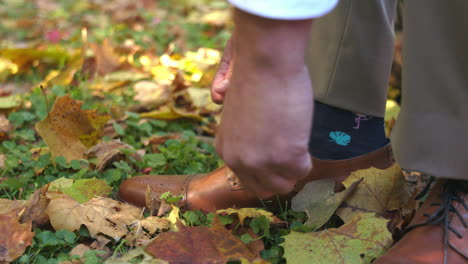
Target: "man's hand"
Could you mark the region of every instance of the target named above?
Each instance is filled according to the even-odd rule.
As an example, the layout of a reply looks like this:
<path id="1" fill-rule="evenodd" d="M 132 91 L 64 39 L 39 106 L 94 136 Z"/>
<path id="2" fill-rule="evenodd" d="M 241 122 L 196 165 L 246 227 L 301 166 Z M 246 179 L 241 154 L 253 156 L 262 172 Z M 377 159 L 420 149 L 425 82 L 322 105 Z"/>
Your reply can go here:
<path id="1" fill-rule="evenodd" d="M 311 162 L 308 150 L 309 133 L 311 129 L 313 105 L 313 93 L 307 69 L 304 63 L 304 55 L 312 20 L 286 21 L 264 19 L 235 9 L 234 18 L 236 25 L 234 34 L 226 49 L 224 59 L 220 67 L 220 73 L 216 76 L 212 89 L 213 100 L 222 102 L 224 96 L 224 107 L 221 121 L 216 139 L 216 149 L 229 167 L 238 175 L 245 187 L 256 193 L 259 198 L 268 198 L 278 193 L 283 194 L 290 192 L 298 180 L 306 176 L 311 171 Z"/>

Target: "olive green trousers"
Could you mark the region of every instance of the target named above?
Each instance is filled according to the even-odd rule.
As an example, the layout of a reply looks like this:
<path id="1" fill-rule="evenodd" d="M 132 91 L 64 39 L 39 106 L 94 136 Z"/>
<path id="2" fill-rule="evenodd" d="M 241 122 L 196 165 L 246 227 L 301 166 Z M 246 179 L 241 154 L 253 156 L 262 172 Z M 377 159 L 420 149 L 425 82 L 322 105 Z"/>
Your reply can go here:
<path id="1" fill-rule="evenodd" d="M 405 2 L 403 17 L 403 47 L 402 100 L 401 111 L 391 136 L 391 140 L 397 162 L 405 169 L 423 172 L 437 177 L 468 180 L 468 0 L 411 0 Z M 384 115 L 388 84 L 394 48 L 394 37 L 393 26 L 396 13 L 396 0 L 341 0 L 338 6 L 330 13 L 314 22 L 307 59 L 317 101 L 354 112 L 380 117 Z"/>

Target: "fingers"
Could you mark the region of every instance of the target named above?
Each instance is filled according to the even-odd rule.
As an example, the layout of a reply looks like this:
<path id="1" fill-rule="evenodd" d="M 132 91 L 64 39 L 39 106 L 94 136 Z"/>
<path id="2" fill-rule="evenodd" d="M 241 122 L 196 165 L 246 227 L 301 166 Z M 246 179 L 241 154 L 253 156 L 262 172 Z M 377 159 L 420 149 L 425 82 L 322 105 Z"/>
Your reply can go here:
<path id="1" fill-rule="evenodd" d="M 232 73 L 232 67 L 233 63 L 232 56 L 232 40 L 229 40 L 226 46 L 222 57 L 219 66 L 218 70 L 215 76 L 211 86 L 211 95 L 213 102 L 218 104 L 222 104 L 224 99 L 225 94 L 229 85 L 229 81 Z"/>

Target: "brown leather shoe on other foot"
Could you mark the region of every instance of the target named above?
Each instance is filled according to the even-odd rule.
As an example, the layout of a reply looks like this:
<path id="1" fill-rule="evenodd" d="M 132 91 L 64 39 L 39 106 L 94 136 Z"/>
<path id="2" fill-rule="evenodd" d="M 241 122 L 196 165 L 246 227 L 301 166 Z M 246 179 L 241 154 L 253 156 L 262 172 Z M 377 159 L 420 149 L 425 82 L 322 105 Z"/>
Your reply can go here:
<path id="1" fill-rule="evenodd" d="M 467 206 L 468 196 L 468 181 L 456 180 L 440 180 L 433 188 L 423 206 L 418 210 L 417 214 L 408 228 L 404 237 L 381 257 L 376 260 L 373 264 L 464 264 L 468 263 L 468 210 Z"/>
<path id="2" fill-rule="evenodd" d="M 119 199 L 134 205 L 142 207 L 146 206 L 146 191 L 149 185 L 150 190 L 158 197 L 162 194 L 169 191 L 174 195 L 184 195 L 179 205 L 184 210 L 202 209 L 208 211 L 233 207 L 239 208 L 246 207 L 257 207 L 262 206 L 262 202 L 251 192 L 243 187 L 237 176 L 225 165 L 210 173 L 195 175 L 152 175 L 136 176 L 124 181 L 121 185 L 118 192 Z M 375 167 L 379 169 L 385 169 L 394 164 L 394 161 L 390 145 L 387 146 L 362 156 L 344 160 L 333 161 L 325 160 L 320 160 L 312 157 L 313 168 L 311 173 L 306 179 L 302 180 L 298 183 L 294 192 L 301 190 L 305 184 L 313 180 L 330 179 L 334 179 L 339 182 L 343 181 L 353 171 Z"/>

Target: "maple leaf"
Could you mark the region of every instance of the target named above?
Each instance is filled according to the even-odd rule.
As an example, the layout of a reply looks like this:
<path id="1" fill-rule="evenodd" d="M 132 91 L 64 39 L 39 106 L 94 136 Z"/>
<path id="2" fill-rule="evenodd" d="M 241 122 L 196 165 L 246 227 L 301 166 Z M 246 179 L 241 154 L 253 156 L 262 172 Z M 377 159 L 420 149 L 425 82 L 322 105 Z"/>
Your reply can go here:
<path id="1" fill-rule="evenodd" d="M 275 219 L 272 213 L 262 209 L 254 208 L 245 208 L 237 209 L 229 208 L 227 209 L 221 209 L 216 211 L 217 214 L 226 214 L 228 215 L 233 214 L 237 214 L 239 218 L 241 224 L 242 226 L 245 219 L 246 218 L 254 218 L 262 216 L 264 216 L 268 219 L 270 223 L 275 221 Z"/>
<path id="2" fill-rule="evenodd" d="M 370 212 L 374 212 L 381 216 L 386 216 L 391 211 L 400 209 L 409 199 L 409 195 L 406 189 L 406 183 L 400 167 L 396 163 L 390 167 L 386 169 L 369 168 L 369 169 L 355 171 L 342 183 L 347 189 L 357 180 L 363 179 L 361 183 L 357 186 L 355 191 L 351 194 L 337 211 L 337 215 L 341 217 L 346 223 L 355 213 Z"/>
<path id="3" fill-rule="evenodd" d="M 92 238 L 98 234 L 101 233 L 110 237 L 117 241 L 128 233 L 127 227 L 136 220 L 140 219 L 141 211 L 139 208 L 110 199 L 101 197 L 91 199 L 88 203 L 80 204 L 71 198 L 66 197 L 51 200 L 46 212 L 49 216 L 52 227 L 56 230 L 65 229 L 70 231 L 74 231 L 79 229 L 81 225 L 85 225 L 88 229 Z"/>
<path id="4" fill-rule="evenodd" d="M 10 262 L 20 257 L 28 246 L 31 245 L 34 234 L 31 230 L 32 226 L 32 222 L 20 223 L 18 217 L 15 215 L 0 215 L 0 263 L 5 262 Z"/>
<path id="5" fill-rule="evenodd" d="M 97 141 L 102 131 L 104 125 L 109 119 L 109 114 L 101 115 L 97 114 L 96 110 L 82 110 L 81 106 L 84 102 L 71 99 L 69 95 L 57 98 L 51 110 L 46 118 L 36 124 L 36 130 L 49 147 L 53 157 L 63 156 L 69 161 L 82 159 L 85 151 Z"/>
<path id="6" fill-rule="evenodd" d="M 339 264 L 360 263 L 369 263 L 384 253 L 393 243 L 392 236 L 386 227 L 388 220 L 381 218 L 377 218 L 374 213 L 362 213 L 354 215 L 345 225 L 338 228 L 325 229 L 324 231 L 304 233 L 292 231 L 289 235 L 284 236 L 285 242 L 281 244 L 285 252 L 284 256 L 289 264 L 298 263 L 313 263 L 322 264 L 335 263 Z"/>
<path id="7" fill-rule="evenodd" d="M 305 211 L 309 219 L 303 224 L 305 225 L 317 229 L 321 227 L 326 223 L 341 204 L 355 189 L 358 184 L 362 181 L 362 179 L 355 182 L 348 188 L 338 193 L 334 193 L 335 184 L 335 180 L 326 180 L 314 181 L 307 183 L 304 187 L 291 201 L 291 208 L 295 211 Z"/>
<path id="8" fill-rule="evenodd" d="M 239 260 L 243 257 L 249 260 L 253 260 L 259 258 L 258 253 L 251 252 L 245 244 L 222 225 L 219 219 L 215 216 L 211 227 L 200 226 L 194 227 L 190 227 L 179 224 L 179 232 L 170 232 L 162 234 L 152 241 L 146 249 L 148 253 L 157 258 L 165 260 L 171 263 L 203 263 L 207 264 L 214 263 L 225 263 L 231 260 Z"/>

